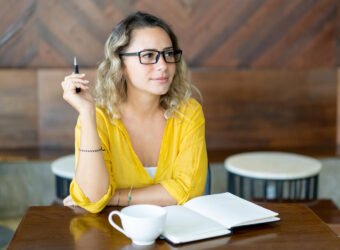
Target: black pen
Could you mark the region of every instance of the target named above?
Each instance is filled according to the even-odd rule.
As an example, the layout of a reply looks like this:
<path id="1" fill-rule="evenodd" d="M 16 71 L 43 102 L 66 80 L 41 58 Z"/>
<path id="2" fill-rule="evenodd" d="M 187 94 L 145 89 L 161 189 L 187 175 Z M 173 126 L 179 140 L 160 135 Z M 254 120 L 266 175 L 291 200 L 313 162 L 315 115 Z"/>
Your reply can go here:
<path id="1" fill-rule="evenodd" d="M 74 72 L 75 74 L 79 74 L 79 67 L 78 66 L 76 57 L 74 57 Z M 81 90 L 81 88 L 76 88 L 76 93 L 79 93 Z"/>

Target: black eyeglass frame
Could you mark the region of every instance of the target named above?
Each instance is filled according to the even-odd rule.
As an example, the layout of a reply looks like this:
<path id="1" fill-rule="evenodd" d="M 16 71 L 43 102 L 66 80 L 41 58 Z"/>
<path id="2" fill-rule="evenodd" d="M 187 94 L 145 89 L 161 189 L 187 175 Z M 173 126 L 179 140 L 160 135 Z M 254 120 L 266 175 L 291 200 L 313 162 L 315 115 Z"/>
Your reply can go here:
<path id="1" fill-rule="evenodd" d="M 170 63 L 177 63 L 181 61 L 182 52 L 183 51 L 179 49 L 167 50 L 160 51 L 153 49 L 146 49 L 138 52 L 128 52 L 124 53 L 124 52 L 119 53 L 119 56 L 138 56 L 139 60 L 140 63 L 144 65 L 157 64 L 161 54 L 165 62 Z M 140 55 L 144 52 L 148 52 L 148 51 L 152 52 L 156 52 L 158 53 L 156 57 L 154 62 L 148 63 L 143 63 Z M 168 53 L 173 51 L 174 55 L 178 54 L 180 55 L 178 60 L 177 61 L 175 55 L 174 57 L 175 61 L 173 62 L 168 62 L 166 58 L 165 53 Z"/>

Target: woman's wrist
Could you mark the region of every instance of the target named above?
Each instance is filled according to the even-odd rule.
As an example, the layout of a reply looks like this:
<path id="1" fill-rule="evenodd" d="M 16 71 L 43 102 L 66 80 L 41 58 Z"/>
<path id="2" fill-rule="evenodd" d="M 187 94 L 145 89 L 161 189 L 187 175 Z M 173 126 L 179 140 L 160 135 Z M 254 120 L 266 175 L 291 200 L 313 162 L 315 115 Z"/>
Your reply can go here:
<path id="1" fill-rule="evenodd" d="M 115 206 L 125 206 L 124 195 L 124 190 L 122 189 L 118 190 L 118 188 L 115 192 L 115 193 L 112 197 L 109 203 L 110 205 Z"/>
<path id="2" fill-rule="evenodd" d="M 114 195 L 112 197 L 109 203 L 114 206 L 126 206 L 131 205 L 131 199 L 130 201 L 130 205 L 128 201 L 129 199 L 129 194 L 130 188 L 128 189 L 122 189 L 116 190 Z"/>
<path id="3" fill-rule="evenodd" d="M 97 120 L 96 119 L 96 114 L 95 107 L 91 108 L 86 108 L 85 110 L 85 108 L 79 112 L 79 117 L 81 122 L 83 123 L 87 123 L 93 121 Z"/>
<path id="4" fill-rule="evenodd" d="M 116 206 L 120 206 L 120 192 L 118 189 L 115 195 L 116 197 L 116 201 L 114 205 Z"/>

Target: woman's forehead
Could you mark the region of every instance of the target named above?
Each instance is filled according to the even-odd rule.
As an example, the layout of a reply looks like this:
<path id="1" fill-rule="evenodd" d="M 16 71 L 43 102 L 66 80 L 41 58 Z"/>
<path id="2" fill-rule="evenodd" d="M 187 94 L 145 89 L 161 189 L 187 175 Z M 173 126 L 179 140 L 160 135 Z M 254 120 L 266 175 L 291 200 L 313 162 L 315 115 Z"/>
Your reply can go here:
<path id="1" fill-rule="evenodd" d="M 163 29 L 159 27 L 148 27 L 144 28 L 139 28 L 132 31 L 131 36 L 131 40 L 128 47 L 130 49 L 140 50 L 147 49 L 152 49 L 163 50 L 161 49 L 172 47 L 172 43 L 170 38 L 166 31 Z"/>

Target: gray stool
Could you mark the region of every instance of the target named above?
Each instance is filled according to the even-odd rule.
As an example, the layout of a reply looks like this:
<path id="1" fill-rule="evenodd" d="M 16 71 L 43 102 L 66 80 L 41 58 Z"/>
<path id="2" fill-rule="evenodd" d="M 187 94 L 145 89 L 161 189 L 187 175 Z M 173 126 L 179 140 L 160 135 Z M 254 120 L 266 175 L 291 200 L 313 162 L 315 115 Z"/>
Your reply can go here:
<path id="1" fill-rule="evenodd" d="M 75 168 L 75 159 L 74 155 L 68 155 L 59 158 L 52 162 L 51 167 L 52 171 L 54 174 L 56 178 L 56 190 L 57 202 L 62 202 L 62 201 L 65 197 L 69 195 L 69 187 L 72 180 L 74 176 Z"/>
<path id="2" fill-rule="evenodd" d="M 6 227 L 0 226 L 0 248 L 5 247 L 9 243 L 13 236 L 14 232 L 10 229 Z"/>
<path id="3" fill-rule="evenodd" d="M 317 198 L 318 190 L 318 176 L 322 167 L 320 162 L 313 158 L 291 153 L 277 152 L 251 152 L 234 155 L 229 157 L 225 160 L 225 167 L 228 173 L 228 191 L 244 198 L 251 199 L 278 200 L 313 200 Z"/>

